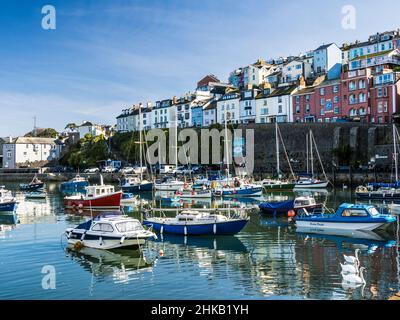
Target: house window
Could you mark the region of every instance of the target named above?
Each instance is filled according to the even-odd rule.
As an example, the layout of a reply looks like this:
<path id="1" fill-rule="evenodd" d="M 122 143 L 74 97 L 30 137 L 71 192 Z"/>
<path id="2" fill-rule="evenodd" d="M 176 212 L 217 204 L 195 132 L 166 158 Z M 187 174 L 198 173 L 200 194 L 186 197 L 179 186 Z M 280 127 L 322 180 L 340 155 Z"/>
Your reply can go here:
<path id="1" fill-rule="evenodd" d="M 320 115 L 325 115 L 325 110 L 323 109 L 320 110 Z"/>
<path id="2" fill-rule="evenodd" d="M 280 95 L 278 98 L 278 103 L 282 103 L 282 97 Z"/>
<path id="3" fill-rule="evenodd" d="M 383 89 L 384 88 L 380 87 L 378 88 L 377 89 L 377 97 L 379 98 L 383 96 Z"/>
<path id="4" fill-rule="evenodd" d="M 334 96 L 334 103 L 339 103 L 339 96 Z"/>
<path id="5" fill-rule="evenodd" d="M 305 100 L 306 102 L 310 102 L 310 95 L 306 95 L 305 98 Z"/>
<path id="6" fill-rule="evenodd" d="M 349 81 L 349 91 L 356 90 L 356 85 L 355 81 L 351 81 L 350 83 Z"/>
<path id="7" fill-rule="evenodd" d="M 300 103 L 300 96 L 296 96 L 295 101 L 296 99 L 296 103 Z"/>
<path id="8" fill-rule="evenodd" d="M 365 89 L 366 85 L 366 83 L 364 79 L 360 79 L 362 80 L 359 80 L 359 89 Z"/>
<path id="9" fill-rule="evenodd" d="M 267 102 L 266 98 L 263 102 L 263 105 L 266 106 L 267 106 Z"/>
<path id="10" fill-rule="evenodd" d="M 300 106 L 298 105 L 296 105 L 296 113 L 300 113 Z"/>
<path id="11" fill-rule="evenodd" d="M 378 111 L 377 109 L 378 113 L 382 113 L 383 107 L 383 106 L 382 102 L 378 102 L 378 108 L 377 106 Z"/>
<path id="12" fill-rule="evenodd" d="M 310 104 L 306 104 L 305 109 L 305 111 L 306 113 L 310 113 Z"/>
<path id="13" fill-rule="evenodd" d="M 8 151 L 7 154 L 7 158 L 10 159 L 11 159 L 12 156 L 11 151 Z"/>
<path id="14" fill-rule="evenodd" d="M 278 113 L 282 113 L 282 105 L 279 105 L 278 108 Z"/>
<path id="15" fill-rule="evenodd" d="M 325 105 L 325 100 L 326 99 L 322 98 L 320 100 L 320 105 L 323 106 Z"/>
<path id="16" fill-rule="evenodd" d="M 365 93 L 360 93 L 359 96 L 359 102 L 361 103 L 366 102 L 366 97 Z"/>
<path id="17" fill-rule="evenodd" d="M 335 107 L 334 110 L 334 112 L 335 114 L 339 114 L 339 107 Z"/>
<path id="18" fill-rule="evenodd" d="M 333 87 L 333 91 L 334 93 L 338 93 L 339 91 L 339 87 L 340 86 L 336 85 Z"/>
<path id="19" fill-rule="evenodd" d="M 388 111 L 388 104 L 386 100 L 383 105 L 383 109 L 385 113 L 386 112 Z"/>
<path id="20" fill-rule="evenodd" d="M 325 95 L 325 88 L 320 88 L 320 94 L 321 96 Z"/>

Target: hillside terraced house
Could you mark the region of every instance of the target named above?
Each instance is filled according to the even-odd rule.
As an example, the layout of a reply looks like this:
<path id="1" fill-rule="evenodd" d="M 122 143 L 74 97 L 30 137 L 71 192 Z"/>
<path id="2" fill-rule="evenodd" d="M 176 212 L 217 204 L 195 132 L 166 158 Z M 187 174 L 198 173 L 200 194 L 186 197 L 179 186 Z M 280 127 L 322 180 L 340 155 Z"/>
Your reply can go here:
<path id="1" fill-rule="evenodd" d="M 226 119 L 228 123 L 240 123 L 240 94 L 239 90 L 233 90 L 229 89 L 217 102 L 216 117 L 216 122 L 221 124 L 225 124 L 225 116 L 226 114 Z"/>
<path id="2" fill-rule="evenodd" d="M 268 114 L 266 117 L 266 123 L 283 122 L 293 122 L 293 106 L 292 95 L 295 91 L 298 85 L 290 85 L 288 86 L 278 87 L 271 92 L 266 99 L 267 100 L 266 104 L 268 107 Z"/>

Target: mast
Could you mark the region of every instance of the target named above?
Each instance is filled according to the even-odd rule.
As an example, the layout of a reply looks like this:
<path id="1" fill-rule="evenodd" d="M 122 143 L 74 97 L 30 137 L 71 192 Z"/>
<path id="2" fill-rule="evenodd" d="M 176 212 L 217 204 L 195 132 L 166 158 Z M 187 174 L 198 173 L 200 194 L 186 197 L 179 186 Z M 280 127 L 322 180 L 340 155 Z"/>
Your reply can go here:
<path id="1" fill-rule="evenodd" d="M 229 156 L 228 143 L 228 139 L 227 122 L 227 116 L 226 107 L 225 109 L 225 142 L 226 159 L 227 165 L 227 172 L 228 184 L 229 182 L 229 175 L 230 171 L 229 164 Z"/>
<path id="2" fill-rule="evenodd" d="M 307 175 L 309 172 L 309 143 L 308 132 L 306 135 L 306 163 Z"/>
<path id="3" fill-rule="evenodd" d="M 276 143 L 276 150 L 277 166 L 277 170 L 278 180 L 280 177 L 280 169 L 279 152 L 279 148 L 278 131 L 278 125 L 276 121 L 275 123 L 275 127 Z"/>
<path id="4" fill-rule="evenodd" d="M 143 181 L 143 177 L 142 162 L 142 135 L 141 118 L 141 107 L 139 104 L 139 148 L 140 166 L 140 181 Z"/>
<path id="5" fill-rule="evenodd" d="M 395 180 L 397 183 L 398 179 L 398 160 L 397 145 L 396 128 L 395 124 L 393 124 L 393 136 L 394 152 L 395 170 Z"/>
<path id="6" fill-rule="evenodd" d="M 311 172 L 313 178 L 314 176 L 314 164 L 313 153 L 312 136 L 312 132 L 310 128 L 310 135 L 309 133 L 310 141 L 309 145 L 310 147 L 310 156 Z"/>
<path id="7" fill-rule="evenodd" d="M 175 151 L 176 167 L 176 171 L 178 168 L 178 124 L 177 113 L 175 113 L 175 126 L 176 132 L 175 139 L 176 137 L 175 141 L 176 139 Z"/>

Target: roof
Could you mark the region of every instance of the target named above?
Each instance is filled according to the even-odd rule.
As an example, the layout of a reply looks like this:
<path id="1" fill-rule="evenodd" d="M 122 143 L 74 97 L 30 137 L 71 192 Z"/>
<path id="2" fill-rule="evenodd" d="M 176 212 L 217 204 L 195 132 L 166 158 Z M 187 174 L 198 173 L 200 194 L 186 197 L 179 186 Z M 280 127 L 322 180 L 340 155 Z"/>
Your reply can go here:
<path id="1" fill-rule="evenodd" d="M 286 95 L 290 95 L 297 87 L 297 85 L 291 85 L 289 86 L 279 87 L 271 93 L 268 97 L 274 97 Z"/>
<path id="2" fill-rule="evenodd" d="M 334 79 L 330 80 L 326 80 L 322 82 L 316 86 L 317 88 L 329 86 L 334 85 L 339 85 L 341 83 L 341 79 Z"/>
<path id="3" fill-rule="evenodd" d="M 84 121 L 79 127 L 86 126 L 93 126 L 93 123 L 92 123 L 88 121 Z"/>
<path id="4" fill-rule="evenodd" d="M 56 139 L 52 138 L 33 137 L 18 137 L 13 140 L 12 144 L 55 144 Z"/>
<path id="5" fill-rule="evenodd" d="M 217 106 L 217 101 L 215 100 L 213 100 L 209 105 L 204 108 L 204 110 L 211 110 L 216 108 Z"/>
<path id="6" fill-rule="evenodd" d="M 298 95 L 309 94 L 314 93 L 315 87 L 306 87 L 304 88 L 299 90 L 295 93 L 294 94 L 294 95 Z"/>
<path id="7" fill-rule="evenodd" d="M 315 51 L 322 50 L 326 49 L 332 45 L 335 45 L 335 43 L 328 43 L 330 44 L 326 44 L 322 45 L 316 49 L 315 50 Z"/>

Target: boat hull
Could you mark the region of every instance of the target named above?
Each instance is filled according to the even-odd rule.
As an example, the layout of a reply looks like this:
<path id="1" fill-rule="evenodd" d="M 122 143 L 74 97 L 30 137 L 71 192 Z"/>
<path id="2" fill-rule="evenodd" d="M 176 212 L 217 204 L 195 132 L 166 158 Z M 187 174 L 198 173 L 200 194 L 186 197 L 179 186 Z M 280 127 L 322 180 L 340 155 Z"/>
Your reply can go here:
<path id="1" fill-rule="evenodd" d="M 262 194 L 262 186 L 258 187 L 246 188 L 241 189 L 237 188 L 231 189 L 223 189 L 218 192 L 216 192 L 215 196 L 230 197 L 252 197 L 261 196 Z"/>
<path id="2" fill-rule="evenodd" d="M 151 192 L 153 188 L 153 183 L 151 182 L 147 182 L 149 183 L 137 184 L 138 185 L 121 186 L 122 191 L 126 193 L 130 193 L 145 192 Z"/>
<path id="3" fill-rule="evenodd" d="M 286 184 L 282 183 L 284 184 L 265 185 L 263 185 L 263 188 L 268 191 L 274 192 L 275 191 L 289 191 L 294 189 L 295 185 L 296 184 Z"/>
<path id="4" fill-rule="evenodd" d="M 11 202 L 6 202 L 0 203 L 0 212 L 14 212 L 16 210 L 17 206 L 17 202 L 15 201 L 9 201 Z"/>
<path id="5" fill-rule="evenodd" d="M 162 223 L 154 222 L 150 220 L 146 220 L 142 223 L 145 225 L 152 226 L 153 230 L 154 230 L 160 233 L 165 233 L 183 235 L 233 235 L 238 233 L 244 228 L 248 221 L 247 219 L 246 219 L 232 221 L 211 223 L 201 224 L 174 224 Z"/>
<path id="6" fill-rule="evenodd" d="M 77 182 L 64 182 L 60 184 L 60 190 L 63 191 L 70 192 L 85 191 L 85 187 L 86 187 L 90 184 L 86 181 L 79 181 Z"/>
<path id="7" fill-rule="evenodd" d="M 347 223 L 341 222 L 307 221 L 300 221 L 296 220 L 296 226 L 300 228 L 315 228 L 327 230 L 338 230 L 336 229 L 345 230 L 358 230 L 371 231 L 379 228 L 386 224 L 385 222 L 345 222 Z"/>
<path id="8" fill-rule="evenodd" d="M 23 191 L 35 191 L 44 187 L 44 183 L 37 183 L 33 184 L 22 184 L 20 185 L 20 189 Z"/>
<path id="9" fill-rule="evenodd" d="M 83 240 L 81 240 L 81 234 L 74 234 L 74 232 L 68 240 L 68 244 L 73 245 L 79 243 L 86 247 L 98 249 L 108 249 L 108 250 L 120 248 L 136 248 L 146 243 L 147 238 L 125 238 L 121 244 L 121 238 L 117 237 L 106 237 L 92 236 L 87 234 Z M 76 238 L 72 237 L 76 236 Z"/>
<path id="10" fill-rule="evenodd" d="M 373 193 L 375 192 L 368 193 L 360 192 L 356 192 L 356 197 L 360 199 L 380 200 L 400 200 L 400 193 Z"/>
<path id="11" fill-rule="evenodd" d="M 116 209 L 120 207 L 122 192 L 118 192 L 109 194 L 88 199 L 84 197 L 68 197 L 64 198 L 64 204 L 65 208 L 70 209 L 77 209 L 75 208 L 84 209 L 88 209 L 92 208 L 101 209 Z"/>
<path id="12" fill-rule="evenodd" d="M 327 188 L 329 183 L 330 182 L 318 182 L 316 183 L 296 183 L 294 188 L 297 189 L 305 189 L 322 188 Z"/>

